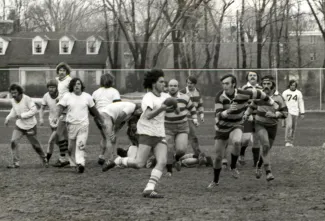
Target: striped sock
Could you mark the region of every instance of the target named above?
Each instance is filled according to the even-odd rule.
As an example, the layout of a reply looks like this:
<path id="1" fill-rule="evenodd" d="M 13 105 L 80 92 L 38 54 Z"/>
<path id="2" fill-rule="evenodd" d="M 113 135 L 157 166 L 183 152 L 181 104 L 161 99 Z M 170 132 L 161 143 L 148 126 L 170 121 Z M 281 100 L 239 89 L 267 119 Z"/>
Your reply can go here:
<path id="1" fill-rule="evenodd" d="M 162 175 L 162 171 L 155 169 L 153 169 L 151 173 L 151 175 L 148 183 L 145 189 L 146 190 L 154 190 L 155 186 L 161 177 Z"/>

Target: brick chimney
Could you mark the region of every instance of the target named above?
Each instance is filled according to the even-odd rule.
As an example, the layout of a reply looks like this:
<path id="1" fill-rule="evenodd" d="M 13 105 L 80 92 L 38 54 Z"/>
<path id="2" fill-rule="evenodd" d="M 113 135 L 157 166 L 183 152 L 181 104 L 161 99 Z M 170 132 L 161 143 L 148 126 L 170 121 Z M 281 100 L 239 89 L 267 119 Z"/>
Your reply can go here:
<path id="1" fill-rule="evenodd" d="M 12 20 L 0 20 L 0 35 L 9 35 L 13 33 L 14 31 L 14 21 Z"/>

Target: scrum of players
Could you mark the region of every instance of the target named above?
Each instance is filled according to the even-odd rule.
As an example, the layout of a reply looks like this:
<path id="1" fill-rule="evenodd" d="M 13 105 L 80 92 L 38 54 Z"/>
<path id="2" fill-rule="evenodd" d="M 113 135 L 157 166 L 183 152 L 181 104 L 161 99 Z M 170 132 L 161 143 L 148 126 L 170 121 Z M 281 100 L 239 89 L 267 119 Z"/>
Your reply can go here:
<path id="1" fill-rule="evenodd" d="M 152 198 L 163 198 L 164 196 L 156 191 L 156 186 L 166 169 L 165 176 L 172 177 L 174 167 L 179 172 L 182 167 L 205 166 L 213 166 L 213 179 L 207 188 L 214 189 L 219 185 L 220 174 L 222 169 L 229 169 L 232 177 L 238 179 L 240 175 L 237 164 L 245 165 L 245 151 L 252 139 L 253 164 L 256 178 L 261 179 L 264 171 L 267 182 L 274 180 L 271 167 L 270 151 L 276 137 L 278 124 L 280 119 L 286 119 L 285 147 L 293 146 L 295 130 L 297 126 L 298 116 L 303 117 L 305 112 L 302 94 L 297 88 L 297 81 L 291 80 L 287 89 L 282 95 L 276 90 L 276 80 L 271 76 L 265 76 L 261 78 L 256 72 L 248 72 L 246 78 L 248 83 L 241 88 L 238 87 L 236 77 L 230 74 L 221 77 L 222 90 L 215 96 L 215 113 L 214 158 L 208 156 L 201 150 L 196 132 L 204 121 L 204 112 L 203 101 L 200 91 L 196 88 L 197 80 L 194 76 L 188 76 L 186 88 L 180 90 L 178 81 L 172 78 L 168 83 L 164 78 L 164 72 L 159 69 L 152 69 L 144 74 L 143 86 L 146 91 L 140 104 L 128 101 L 122 101 L 119 92 L 113 87 L 113 77 L 109 74 L 102 74 L 100 81 L 100 87 L 91 95 L 83 91 L 85 86 L 80 78 L 70 78 L 71 67 L 62 61 L 56 68 L 57 78 L 47 82 L 48 91 L 43 97 L 39 115 L 40 125 L 44 125 L 44 111 L 47 106 L 49 110 L 49 124 L 51 132 L 45 153 L 37 137 L 37 124 L 36 115 L 38 111 L 36 106 L 32 99 L 23 92 L 23 88 L 17 84 L 10 85 L 9 90 L 12 97 L 11 101 L 12 109 L 4 121 L 7 126 L 10 120 L 15 120 L 15 126 L 13 130 L 10 144 L 12 156 L 11 163 L 8 168 L 20 168 L 19 141 L 24 135 L 39 156 L 44 166 L 48 167 L 54 148 L 58 145 L 59 155 L 53 167 L 73 167 L 79 173 L 84 173 L 86 164 L 85 153 L 89 129 L 89 113 L 93 118 L 101 135 L 98 164 L 102 166 L 102 171 L 106 172 L 115 167 L 123 167 L 139 169 L 144 167 L 152 168 L 149 180 L 142 193 L 143 197 Z M 125 124 L 127 128 L 127 135 L 130 141 L 130 146 L 126 149 L 117 147 L 117 133 Z M 192 146 L 193 153 L 187 153 L 187 146 Z M 228 152 L 230 156 L 229 166 L 227 158 Z"/>

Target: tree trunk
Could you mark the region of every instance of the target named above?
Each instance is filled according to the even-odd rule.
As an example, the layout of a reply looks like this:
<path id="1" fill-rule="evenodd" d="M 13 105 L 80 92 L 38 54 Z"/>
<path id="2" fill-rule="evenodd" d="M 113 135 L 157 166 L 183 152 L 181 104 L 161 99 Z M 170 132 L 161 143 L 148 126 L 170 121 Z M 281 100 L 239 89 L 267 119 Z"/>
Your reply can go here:
<path id="1" fill-rule="evenodd" d="M 245 42 L 244 29 L 244 22 L 243 22 L 245 10 L 245 5 L 244 0 L 242 0 L 242 7 L 240 19 L 240 43 L 242 54 L 242 68 L 245 69 L 247 68 L 247 54 L 245 46 Z"/>
<path id="2" fill-rule="evenodd" d="M 213 62 L 213 67 L 214 69 L 218 69 L 219 57 L 221 45 L 221 36 L 220 29 L 216 31 L 218 32 L 217 34 L 215 48 L 215 52 Z"/>

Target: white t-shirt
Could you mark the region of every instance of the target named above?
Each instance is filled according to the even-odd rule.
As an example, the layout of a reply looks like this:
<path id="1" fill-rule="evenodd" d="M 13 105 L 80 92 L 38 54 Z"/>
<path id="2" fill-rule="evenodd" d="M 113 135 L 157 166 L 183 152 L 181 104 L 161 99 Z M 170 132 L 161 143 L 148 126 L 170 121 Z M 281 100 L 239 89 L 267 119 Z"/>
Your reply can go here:
<path id="1" fill-rule="evenodd" d="M 288 89 L 284 91 L 282 95 L 284 99 L 288 109 L 289 114 L 297 116 L 299 116 L 299 113 L 304 114 L 305 112 L 304 103 L 302 93 L 298 90 L 293 91 L 289 89 Z"/>
<path id="2" fill-rule="evenodd" d="M 123 111 L 127 115 L 125 119 L 122 119 L 125 121 L 129 119 L 133 113 L 136 107 L 136 106 L 134 103 L 130 102 L 117 102 L 109 105 L 102 109 L 103 114 L 104 113 L 106 113 L 110 116 L 111 116 L 115 123 L 116 119 L 122 114 Z"/>
<path id="3" fill-rule="evenodd" d="M 92 97 L 94 99 L 97 110 L 101 112 L 103 108 L 104 108 L 115 101 L 116 100 L 120 100 L 120 93 L 116 89 L 111 87 L 109 88 L 100 87 L 100 88 L 93 92 Z"/>
<path id="4" fill-rule="evenodd" d="M 37 108 L 35 104 L 32 99 L 28 96 L 24 94 L 23 95 L 21 100 L 18 104 L 13 98 L 11 100 L 12 108 L 9 114 L 6 119 L 12 119 L 16 117 L 17 115 L 21 115 L 21 119 L 17 119 L 16 121 L 16 125 L 20 128 L 24 130 L 28 130 L 34 127 L 37 123 L 37 121 L 35 115 L 37 112 Z"/>
<path id="5" fill-rule="evenodd" d="M 56 114 L 58 109 L 57 105 L 56 98 L 53 99 L 50 95 L 48 91 L 43 97 L 42 101 L 42 105 L 44 106 L 48 106 L 49 110 L 49 123 L 51 127 L 57 127 L 57 123 L 55 124 L 54 125 L 53 120 L 56 116 Z"/>
<path id="6" fill-rule="evenodd" d="M 153 110 L 155 110 L 161 107 L 162 103 L 164 102 L 166 98 L 170 97 L 170 95 L 162 92 L 160 97 L 158 97 L 151 92 L 147 92 L 144 96 L 142 100 L 141 106 L 143 113 L 140 118 L 137 124 L 137 133 L 140 134 L 144 135 L 161 137 L 165 137 L 165 130 L 164 123 L 165 111 L 161 112 L 160 114 L 153 118 L 149 120 L 143 115 L 148 107 L 152 109 Z"/>
<path id="7" fill-rule="evenodd" d="M 67 107 L 67 112 L 66 121 L 71 124 L 89 124 L 88 113 L 89 112 L 88 108 L 90 108 L 94 106 L 95 105 L 93 100 L 90 94 L 83 92 L 79 96 L 74 93 L 69 93 L 65 94 L 63 98 L 60 100 L 58 104 L 64 106 L 62 107 Z"/>
<path id="8" fill-rule="evenodd" d="M 58 76 L 57 78 L 56 78 L 58 82 L 58 98 L 56 99 L 61 100 L 66 93 L 70 93 L 69 90 L 69 84 L 72 79 L 68 74 L 63 80 L 59 80 Z"/>

